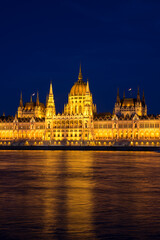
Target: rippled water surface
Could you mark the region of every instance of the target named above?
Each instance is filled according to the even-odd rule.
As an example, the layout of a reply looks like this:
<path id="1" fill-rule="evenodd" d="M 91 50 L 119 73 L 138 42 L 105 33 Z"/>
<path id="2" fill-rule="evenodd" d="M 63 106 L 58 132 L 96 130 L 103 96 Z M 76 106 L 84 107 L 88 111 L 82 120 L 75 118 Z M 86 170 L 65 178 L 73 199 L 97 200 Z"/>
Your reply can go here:
<path id="1" fill-rule="evenodd" d="M 89 239 L 160 239 L 160 153 L 134 152 L 98 152 L 86 151 L 82 152 L 76 151 L 0 151 L 0 239 L 6 240 L 7 239 L 19 240 L 24 239 L 46 239 L 78 239 L 82 240 Z"/>

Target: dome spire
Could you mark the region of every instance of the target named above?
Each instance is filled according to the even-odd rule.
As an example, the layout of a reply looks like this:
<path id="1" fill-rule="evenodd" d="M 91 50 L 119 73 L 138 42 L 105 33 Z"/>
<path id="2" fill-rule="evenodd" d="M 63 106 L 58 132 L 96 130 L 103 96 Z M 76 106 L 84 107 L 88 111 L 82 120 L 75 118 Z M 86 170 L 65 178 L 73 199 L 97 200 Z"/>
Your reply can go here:
<path id="1" fill-rule="evenodd" d="M 81 66 L 81 62 L 80 65 L 79 70 L 78 81 L 82 81 L 83 77 L 82 76 Z"/>

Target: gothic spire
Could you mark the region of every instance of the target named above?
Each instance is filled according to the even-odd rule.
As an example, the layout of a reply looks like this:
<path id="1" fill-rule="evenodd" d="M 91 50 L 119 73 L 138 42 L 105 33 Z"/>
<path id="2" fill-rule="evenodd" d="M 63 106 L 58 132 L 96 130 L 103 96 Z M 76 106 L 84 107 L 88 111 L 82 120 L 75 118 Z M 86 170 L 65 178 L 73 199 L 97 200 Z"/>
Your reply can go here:
<path id="1" fill-rule="evenodd" d="M 36 102 L 36 106 L 39 106 L 39 92 L 37 90 L 37 97 Z"/>
<path id="2" fill-rule="evenodd" d="M 81 62 L 80 65 L 79 70 L 78 81 L 82 81 L 83 77 L 82 76 L 81 66 Z"/>
<path id="3" fill-rule="evenodd" d="M 53 95 L 53 92 L 52 81 L 50 83 L 50 87 L 49 94 Z"/>
<path id="4" fill-rule="evenodd" d="M 89 85 L 88 78 L 87 80 L 86 93 L 90 93 Z"/>
<path id="5" fill-rule="evenodd" d="M 117 92 L 117 98 L 116 102 L 119 103 L 120 103 L 119 88 L 118 87 Z"/>
<path id="6" fill-rule="evenodd" d="M 50 82 L 50 85 L 49 94 L 46 99 L 46 108 L 47 106 L 46 116 L 50 117 L 54 115 L 56 113 L 55 108 L 54 97 L 53 93 L 52 82 Z"/>
<path id="7" fill-rule="evenodd" d="M 23 107 L 23 106 L 22 93 L 21 91 L 20 100 L 20 105 L 18 106 L 22 107 Z"/>
<path id="8" fill-rule="evenodd" d="M 138 86 L 137 97 L 137 101 L 140 102 L 140 95 L 139 88 Z"/>

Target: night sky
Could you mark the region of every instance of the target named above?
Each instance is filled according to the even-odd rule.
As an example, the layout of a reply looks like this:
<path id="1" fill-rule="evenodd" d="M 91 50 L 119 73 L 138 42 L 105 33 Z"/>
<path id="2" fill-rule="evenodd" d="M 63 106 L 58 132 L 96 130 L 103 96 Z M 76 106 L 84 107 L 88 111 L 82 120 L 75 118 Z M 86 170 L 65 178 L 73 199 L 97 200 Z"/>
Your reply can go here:
<path id="1" fill-rule="evenodd" d="M 131 96 L 127 89 L 132 88 L 132 96 L 136 96 L 138 85 L 140 88 L 140 94 L 144 90 L 149 113 L 160 114 L 160 5 L 160 0 L 143 1 L 139 0 L 116 0 L 91 0 L 74 0 L 28 1 L 23 0 L 19 1 L 7 0 L 0 2 L 0 79 L 1 83 L 0 94 L 0 116 L 5 112 L 8 116 L 16 113 L 19 102 L 20 91 L 22 91 L 24 102 L 29 101 L 30 95 L 38 90 L 40 95 L 40 101 L 45 102 L 46 96 L 49 90 L 49 84 L 52 79 L 56 108 L 57 112 L 62 112 L 63 106 L 67 101 L 68 94 L 72 86 L 77 80 L 80 61 L 82 64 L 82 71 L 85 82 L 89 78 L 90 89 L 93 95 L 94 104 L 96 102 L 98 112 L 112 112 L 116 98 L 117 88 L 119 87 L 121 97 L 124 89 L 126 92 L 126 96 Z"/>

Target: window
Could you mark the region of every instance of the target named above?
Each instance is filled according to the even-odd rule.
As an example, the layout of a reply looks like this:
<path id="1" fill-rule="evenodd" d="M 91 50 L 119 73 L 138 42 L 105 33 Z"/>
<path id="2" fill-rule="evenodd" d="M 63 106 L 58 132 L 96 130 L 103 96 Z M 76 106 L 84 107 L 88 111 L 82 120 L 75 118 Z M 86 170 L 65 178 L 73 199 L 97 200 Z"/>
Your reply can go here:
<path id="1" fill-rule="evenodd" d="M 79 108 L 79 112 L 81 115 L 82 111 L 82 108 L 80 104 Z"/>

